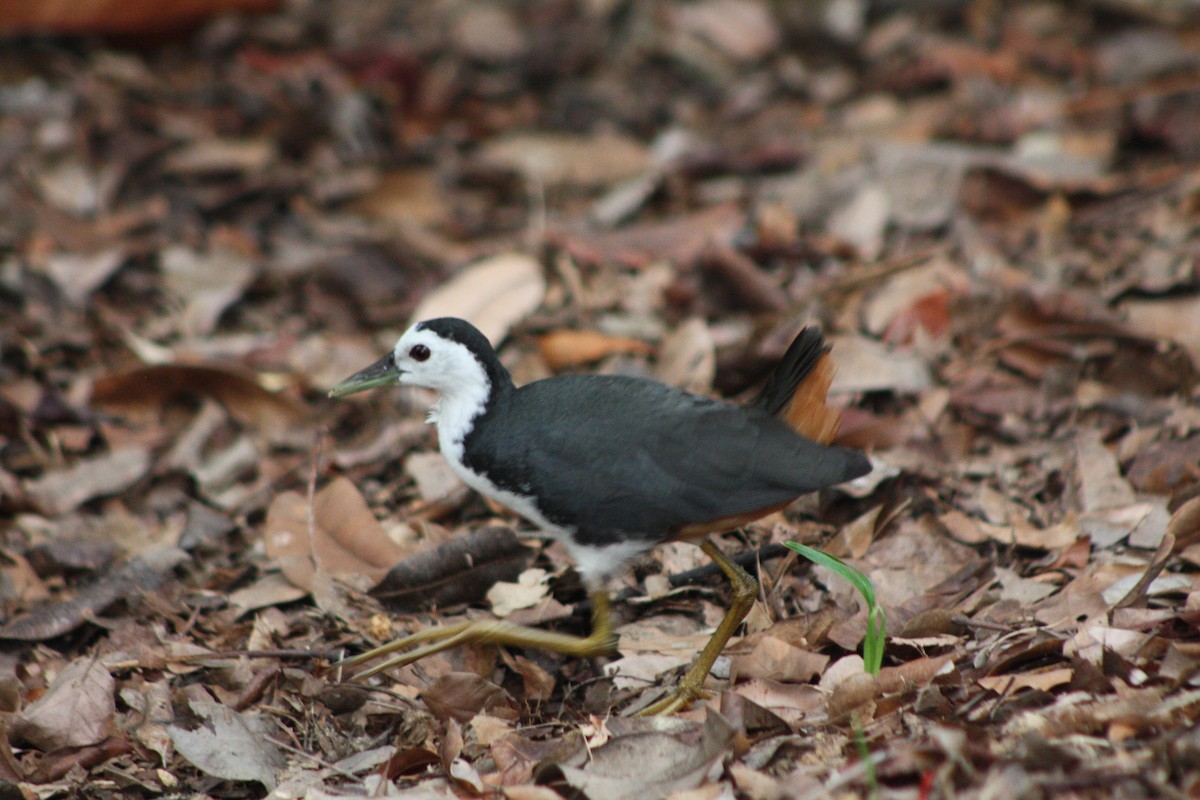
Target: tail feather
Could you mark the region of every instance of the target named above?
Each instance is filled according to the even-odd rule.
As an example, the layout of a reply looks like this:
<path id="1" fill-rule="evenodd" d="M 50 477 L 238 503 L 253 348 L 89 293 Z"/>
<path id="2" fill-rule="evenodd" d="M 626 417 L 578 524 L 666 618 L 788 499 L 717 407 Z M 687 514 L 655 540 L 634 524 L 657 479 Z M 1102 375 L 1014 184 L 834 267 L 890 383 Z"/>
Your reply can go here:
<path id="1" fill-rule="evenodd" d="M 829 444 L 836 437 L 842 416 L 838 410 L 829 406 L 826 401 L 835 370 L 829 348 L 818 329 L 805 327 L 795 338 L 761 392 L 751 404 L 787 422 L 797 432 L 821 444 Z"/>

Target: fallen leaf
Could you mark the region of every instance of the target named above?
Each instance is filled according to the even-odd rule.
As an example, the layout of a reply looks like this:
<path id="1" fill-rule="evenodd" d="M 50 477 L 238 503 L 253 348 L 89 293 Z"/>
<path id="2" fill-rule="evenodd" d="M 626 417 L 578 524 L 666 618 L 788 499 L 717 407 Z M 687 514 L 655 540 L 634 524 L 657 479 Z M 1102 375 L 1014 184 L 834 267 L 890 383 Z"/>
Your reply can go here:
<path id="1" fill-rule="evenodd" d="M 1098 433 L 1093 431 L 1083 431 L 1076 437 L 1077 467 L 1080 476 L 1081 504 L 1085 511 L 1092 512 L 1133 504 L 1136 498 L 1133 489 L 1125 479 L 1121 477 L 1119 465 L 1114 454 L 1103 444 Z"/>
<path id="2" fill-rule="evenodd" d="M 173 568 L 190 558 L 187 553 L 175 547 L 162 547 L 145 552 L 118 568 L 106 571 L 101 578 L 78 591 L 74 597 L 39 607 L 29 612 L 10 618 L 0 629 L 0 639 L 11 639 L 23 641 L 40 641 L 56 637 L 73 630 L 89 621 L 118 601 L 158 587 Z"/>
<path id="3" fill-rule="evenodd" d="M 487 598 L 496 617 L 504 618 L 509 616 L 515 611 L 535 606 L 548 595 L 549 588 L 548 584 L 549 574 L 543 569 L 528 569 L 521 573 L 516 583 L 498 581 L 488 590 Z"/>
<path id="4" fill-rule="evenodd" d="M 12 737 L 27 741 L 44 751 L 93 745 L 105 740 L 114 730 L 115 701 L 114 696 L 115 682 L 107 669 L 96 658 L 84 657 L 72 661 L 56 677 L 44 695 L 19 713 L 12 723 Z"/>
<path id="5" fill-rule="evenodd" d="M 52 516 L 62 515 L 77 508 L 92 499 L 119 493 L 135 484 L 147 473 L 151 464 L 150 454 L 145 448 L 127 447 L 98 457 L 79 461 L 69 468 L 50 472 L 25 484 L 25 492 L 42 513 Z"/>
<path id="6" fill-rule="evenodd" d="M 590 363 L 610 355 L 627 353 L 647 355 L 653 352 L 653 348 L 645 342 L 625 337 L 613 336 L 590 330 L 559 329 L 541 336 L 538 341 L 539 351 L 547 366 L 554 370 Z"/>
<path id="7" fill-rule="evenodd" d="M 606 131 L 585 136 L 578 136 L 548 133 L 514 134 L 485 144 L 480 151 L 481 160 L 490 164 L 513 169 L 542 186 L 552 188 L 564 185 L 592 187 L 610 184 L 639 175 L 650 167 L 649 155 L 644 145 L 630 138 Z"/>
<path id="8" fill-rule="evenodd" d="M 608 743 L 591 751 L 589 761 L 583 768 L 564 765 L 554 765 L 551 770 L 560 774 L 563 781 L 590 797 L 625 798 L 648 796 L 664 797 L 670 792 L 698 787 L 733 739 L 734 731 L 727 721 L 710 709 L 703 724 L 672 718 L 641 720 L 629 725 L 629 732 L 616 732 Z M 545 783 L 550 774 L 544 771 L 538 782 Z"/>
<path id="9" fill-rule="evenodd" d="M 230 249 L 216 248 L 209 252 L 203 253 L 175 244 L 163 250 L 160 261 L 166 287 L 184 307 L 179 327 L 187 338 L 206 336 L 214 330 L 222 314 L 240 298 L 257 271 L 248 258 Z"/>
<path id="10" fill-rule="evenodd" d="M 928 366 L 920 357 L 913 353 L 891 348 L 863 337 L 851 336 L 829 336 L 828 340 L 838 367 L 830 390 L 831 394 L 840 394 L 875 391 L 886 391 L 902 394 L 917 393 L 930 387 L 932 380 Z"/>
<path id="11" fill-rule="evenodd" d="M 1006 694 L 1023 689 L 1035 689 L 1040 691 L 1047 692 L 1057 687 L 1070 683 L 1074 676 L 1074 671 L 1070 666 L 1050 669 L 1016 673 L 1009 675 L 1000 675 L 981 677 L 977 679 L 978 684 L 989 691 Z"/>
<path id="12" fill-rule="evenodd" d="M 176 398 L 214 398 L 238 421 L 271 433 L 290 431 L 305 421 L 309 414 L 306 406 L 285 396 L 265 389 L 253 375 L 231 367 L 215 365 L 159 364 L 134 369 L 97 379 L 92 387 L 90 402 L 95 406 L 113 408 L 130 407 L 160 409 Z"/>
<path id="13" fill-rule="evenodd" d="M 425 296 L 412 315 L 413 322 L 442 317 L 458 317 L 470 321 L 495 345 L 499 345 L 513 325 L 522 320 L 542 303 L 546 287 L 541 265 L 537 260 L 519 253 L 503 253 L 480 261 L 463 269 L 459 274 Z"/>
<path id="14" fill-rule="evenodd" d="M 259 782 L 270 792 L 277 784 L 279 774 L 287 764 L 283 752 L 270 740 L 276 731 L 268 717 L 238 712 L 219 703 L 192 699 L 190 706 L 202 721 L 198 728 L 190 730 L 176 723 L 169 724 L 168 731 L 172 742 L 179 755 L 207 774 L 223 780 Z"/>
<path id="15" fill-rule="evenodd" d="M 392 566 L 409 554 L 406 550 L 392 542 L 352 482 L 343 477 L 338 477 L 314 496 L 310 515 L 309 502 L 297 492 L 286 492 L 277 496 L 269 507 L 263 536 L 267 555 L 279 563 L 284 573 L 294 585 L 312 591 L 318 573 L 343 577 L 364 576 L 373 583 L 378 582 Z"/>
<path id="16" fill-rule="evenodd" d="M 499 686 L 473 673 L 451 672 L 441 677 L 431 686 L 421 692 L 421 698 L 436 717 L 466 723 L 483 711 L 497 717 L 497 712 L 509 715 L 516 713 L 516 704 L 512 697 Z"/>
<path id="17" fill-rule="evenodd" d="M 763 636 L 750 653 L 734 656 L 730 670 L 731 679 L 736 681 L 739 677 L 762 678 L 783 682 L 807 682 L 822 674 L 829 662 L 829 657 L 797 647 L 770 636 Z"/>
<path id="18" fill-rule="evenodd" d="M 690 318 L 682 323 L 663 340 L 654 374 L 659 381 L 698 394 L 711 393 L 716 370 L 716 352 L 712 334 L 704 320 L 697 318 Z"/>

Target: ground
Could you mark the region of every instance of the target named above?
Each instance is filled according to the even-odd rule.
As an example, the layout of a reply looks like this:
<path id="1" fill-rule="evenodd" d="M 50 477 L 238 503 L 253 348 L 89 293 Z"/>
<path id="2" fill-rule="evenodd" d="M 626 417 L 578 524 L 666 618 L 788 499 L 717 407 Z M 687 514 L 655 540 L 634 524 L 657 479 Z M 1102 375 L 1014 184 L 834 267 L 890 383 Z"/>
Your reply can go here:
<path id="1" fill-rule="evenodd" d="M 1200 409 L 1200 16 L 1189 2 L 771 2 L 767 0 L 455 2 L 245 2 L 179 4 L 181 19 L 42 7 L 43 18 L 0 8 L 0 15 L 0 473 L 0 773 L 5 797 L 244 797 L 771 798 L 1196 797 L 1200 785 Z M 671 719 L 629 716 L 671 686 L 721 617 L 730 589 L 692 545 L 664 545 L 611 586 L 620 635 L 616 655 L 592 661 L 515 648 L 464 646 L 356 683 L 329 663 L 406 632 L 467 619 L 493 618 L 586 634 L 587 597 L 565 554 L 519 518 L 463 489 L 439 459 L 420 393 L 396 390 L 329 400 L 328 387 L 383 355 L 411 320 L 444 313 L 471 318 L 493 338 L 518 382 L 575 372 L 636 374 L 744 402 L 803 324 L 820 325 L 838 364 L 830 401 L 843 410 L 839 443 L 869 452 L 874 471 L 717 540 L 761 576 L 760 599 L 710 680 L 711 697 Z M 864 606 L 850 584 L 779 547 L 789 540 L 820 547 L 865 572 L 887 614 L 887 649 L 877 677 L 863 671 Z"/>

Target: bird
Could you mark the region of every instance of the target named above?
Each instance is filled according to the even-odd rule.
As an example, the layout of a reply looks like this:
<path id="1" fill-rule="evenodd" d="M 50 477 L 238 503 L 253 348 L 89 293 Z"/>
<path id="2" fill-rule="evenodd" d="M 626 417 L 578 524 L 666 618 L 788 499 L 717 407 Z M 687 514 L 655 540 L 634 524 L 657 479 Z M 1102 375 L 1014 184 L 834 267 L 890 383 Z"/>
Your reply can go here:
<path id="1" fill-rule="evenodd" d="M 500 620 L 480 620 L 424 629 L 336 664 L 353 669 L 386 656 L 392 657 L 354 675 L 360 679 L 467 642 L 538 648 L 584 658 L 614 653 L 616 644 L 606 583 L 659 543 L 680 539 L 697 543 L 733 584 L 733 601 L 720 625 L 672 693 L 638 712 L 645 715 L 676 713 L 704 695 L 703 686 L 714 662 L 753 606 L 759 590 L 758 581 L 716 547 L 708 535 L 734 530 L 783 507 L 802 495 L 865 475 L 872 465 L 860 451 L 830 445 L 840 424 L 840 413 L 825 403 L 835 367 L 820 331 L 810 326 L 800 330 L 758 395 L 745 406 L 690 393 L 647 378 L 612 375 L 561 375 L 533 381 L 518 388 L 486 336 L 464 319 L 445 317 L 416 322 L 383 358 L 332 387 L 329 394 L 337 398 L 377 387 L 401 385 L 423 387 L 438 393 L 427 418 L 436 427 L 440 452 L 465 484 L 520 515 L 563 544 L 591 597 L 592 631 L 584 637 L 514 625 Z"/>

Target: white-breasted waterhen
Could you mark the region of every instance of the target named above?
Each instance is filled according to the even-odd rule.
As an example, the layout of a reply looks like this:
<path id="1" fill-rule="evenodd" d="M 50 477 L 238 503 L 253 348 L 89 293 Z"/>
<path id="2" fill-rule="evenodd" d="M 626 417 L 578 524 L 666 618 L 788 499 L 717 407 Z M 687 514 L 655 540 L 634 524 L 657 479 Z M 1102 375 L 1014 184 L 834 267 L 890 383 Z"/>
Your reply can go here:
<path id="1" fill-rule="evenodd" d="M 837 433 L 841 415 L 825 403 L 834 369 L 819 330 L 802 329 L 755 401 L 744 407 L 682 391 L 651 380 L 616 376 L 558 376 L 516 387 L 487 338 L 463 319 L 440 318 L 414 324 L 384 358 L 333 387 L 330 396 L 341 396 L 376 387 L 399 384 L 426 387 L 440 394 L 428 417 L 437 427 L 440 450 L 465 483 L 528 519 L 564 544 L 591 595 L 593 629 L 585 638 L 493 621 L 477 621 L 421 631 L 339 663 L 353 667 L 398 651 L 408 650 L 360 674 L 367 676 L 468 641 L 541 648 L 587 658 L 613 651 L 615 644 L 605 586 L 607 579 L 657 544 L 676 539 L 694 540 L 731 580 L 734 603 L 674 694 L 642 711 L 647 714 L 675 712 L 698 697 L 712 665 L 753 604 L 759 588 L 756 580 L 703 537 L 734 529 L 785 506 L 803 494 L 867 474 L 871 464 L 860 452 L 827 445 Z"/>

